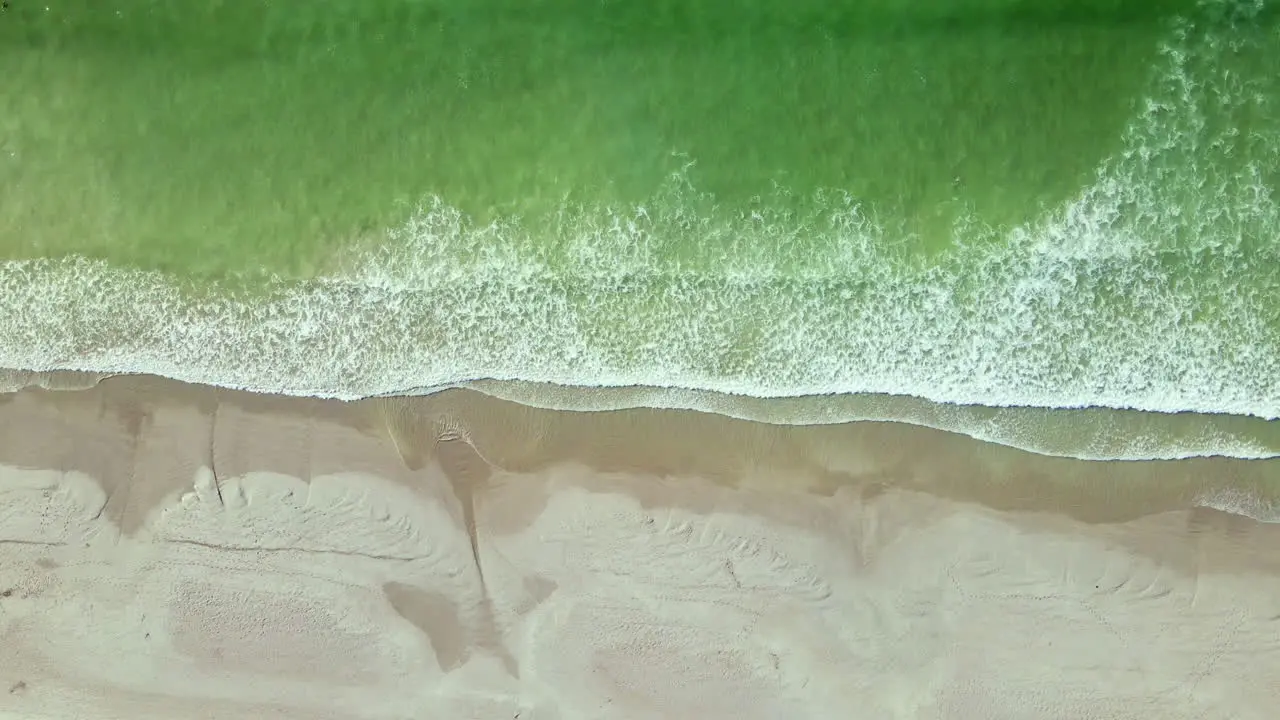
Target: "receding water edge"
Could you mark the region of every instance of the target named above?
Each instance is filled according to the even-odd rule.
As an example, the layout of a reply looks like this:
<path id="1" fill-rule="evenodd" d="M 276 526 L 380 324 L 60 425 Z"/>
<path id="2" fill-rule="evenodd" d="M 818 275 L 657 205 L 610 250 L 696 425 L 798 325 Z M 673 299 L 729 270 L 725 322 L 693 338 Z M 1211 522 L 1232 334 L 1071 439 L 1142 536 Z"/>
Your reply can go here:
<path id="1" fill-rule="evenodd" d="M 469 389 L 505 401 L 539 409 L 586 413 L 635 409 L 682 410 L 721 415 L 753 422 L 787 426 L 834 425 L 858 422 L 895 422 L 932 428 L 1043 455 L 1101 461 L 1173 460 L 1197 457 L 1227 457 L 1258 460 L 1280 457 L 1280 422 L 1236 415 L 1196 413 L 1165 413 L 1093 407 L 1081 408 L 996 407 L 939 403 L 908 396 L 844 394 L 764 398 L 697 390 L 646 386 L 590 387 L 482 379 L 435 387 L 406 389 L 402 392 L 333 399 L 344 402 L 371 397 L 419 397 L 457 388 Z M 40 371 L 0 369 L 0 394 L 36 387 L 54 391 L 85 391 L 108 377 L 136 374 L 51 369 Z M 211 385 L 254 392 L 252 388 Z"/>

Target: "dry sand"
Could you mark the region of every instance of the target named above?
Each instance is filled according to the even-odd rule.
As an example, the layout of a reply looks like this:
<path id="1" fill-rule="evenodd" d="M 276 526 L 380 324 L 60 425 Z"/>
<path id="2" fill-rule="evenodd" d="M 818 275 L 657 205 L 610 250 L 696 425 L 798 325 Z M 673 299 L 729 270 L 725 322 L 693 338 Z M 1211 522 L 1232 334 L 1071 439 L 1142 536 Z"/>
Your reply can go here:
<path id="1" fill-rule="evenodd" d="M 647 719 L 1243 719 L 1274 720 L 1280 704 L 1280 525 L 1269 524 L 1280 471 L 1277 463 L 1209 460 L 1156 463 L 1092 463 L 1037 456 L 930 430 L 886 423 L 788 429 L 675 410 L 563 414 L 521 407 L 461 389 L 428 398 L 343 403 L 250 395 L 139 377 L 116 377 L 87 390 L 26 389 L 0 396 L 0 718 L 255 719 Z"/>

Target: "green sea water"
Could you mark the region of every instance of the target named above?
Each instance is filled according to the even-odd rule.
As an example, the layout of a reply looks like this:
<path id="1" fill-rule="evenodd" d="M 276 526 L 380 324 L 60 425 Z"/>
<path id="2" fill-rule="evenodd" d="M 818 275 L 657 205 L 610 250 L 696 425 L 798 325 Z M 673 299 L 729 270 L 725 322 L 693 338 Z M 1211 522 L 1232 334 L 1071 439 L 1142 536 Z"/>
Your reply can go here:
<path id="1" fill-rule="evenodd" d="M 793 423 L 876 417 L 931 424 L 1048 452 L 1095 457 L 1268 456 L 1280 451 L 1280 259 L 1280 16 L 1270 0 L 645 0 L 296 0 L 12 0 L 0 20 L 0 367 L 148 373 L 257 390 L 342 397 L 420 391 L 481 380 L 492 393 L 559 407 L 598 406 L 600 399 L 549 387 L 642 387 L 643 404 L 693 406 Z M 794 397 L 783 414 L 757 399 Z"/>

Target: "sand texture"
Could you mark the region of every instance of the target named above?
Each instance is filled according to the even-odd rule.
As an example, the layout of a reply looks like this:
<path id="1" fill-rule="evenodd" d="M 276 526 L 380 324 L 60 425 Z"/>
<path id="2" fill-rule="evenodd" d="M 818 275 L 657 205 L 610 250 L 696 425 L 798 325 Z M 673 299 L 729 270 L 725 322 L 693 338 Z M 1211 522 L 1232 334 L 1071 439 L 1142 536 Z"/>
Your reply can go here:
<path id="1" fill-rule="evenodd" d="M 29 387 L 0 397 L 0 718 L 305 720 L 718 718 L 1273 720 L 1280 705 L 1280 525 L 1270 524 L 1279 468 L 1271 461 L 1086 462 L 1038 456 L 932 430 L 886 423 L 789 429 L 676 410 L 563 413 L 525 408 L 461 389 L 426 398 L 336 402 L 251 395 L 140 377 L 115 377 L 78 391 Z"/>

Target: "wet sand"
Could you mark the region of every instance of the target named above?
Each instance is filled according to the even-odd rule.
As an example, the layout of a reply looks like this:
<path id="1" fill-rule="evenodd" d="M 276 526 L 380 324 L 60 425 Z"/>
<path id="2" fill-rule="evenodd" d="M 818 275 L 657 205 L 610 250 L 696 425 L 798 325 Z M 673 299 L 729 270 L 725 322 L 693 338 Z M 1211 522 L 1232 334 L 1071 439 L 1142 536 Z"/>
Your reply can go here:
<path id="1" fill-rule="evenodd" d="M 889 423 L 784 428 L 686 411 L 557 412 L 523 407 L 468 390 L 352 403 L 255 395 L 138 376 L 69 382 L 76 391 L 30 387 L 0 398 L 0 718 L 442 718 L 576 719 L 581 718 L 1268 718 L 1280 699 L 1280 524 L 1280 464 L 1276 461 L 1089 462 L 1040 456 L 929 429 Z"/>

